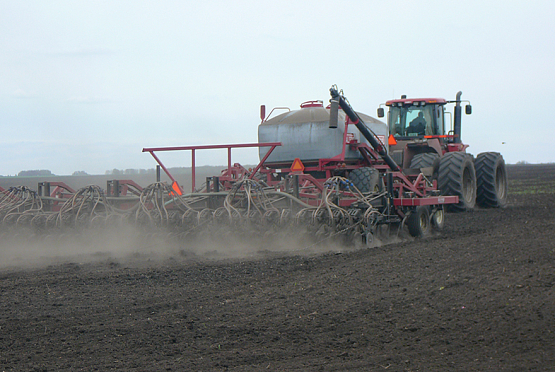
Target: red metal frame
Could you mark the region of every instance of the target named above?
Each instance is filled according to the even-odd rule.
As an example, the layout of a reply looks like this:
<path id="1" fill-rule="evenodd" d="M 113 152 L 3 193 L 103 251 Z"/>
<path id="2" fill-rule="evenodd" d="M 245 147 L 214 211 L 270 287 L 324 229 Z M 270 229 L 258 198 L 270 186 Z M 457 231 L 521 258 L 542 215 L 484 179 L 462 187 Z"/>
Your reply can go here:
<path id="1" fill-rule="evenodd" d="M 108 183 L 116 181 L 121 190 L 116 190 L 112 188 L 107 187 L 107 196 L 126 196 L 130 194 L 137 196 L 139 196 L 144 188 L 132 180 L 109 180 Z"/>
<path id="2" fill-rule="evenodd" d="M 195 165 L 195 150 L 216 149 L 228 149 L 228 162 L 227 173 L 229 177 L 233 177 L 234 172 L 232 171 L 231 158 L 231 149 L 236 148 L 265 147 L 270 147 L 268 152 L 255 168 L 252 172 L 251 178 L 258 171 L 269 156 L 277 146 L 281 146 L 282 142 L 269 142 L 267 143 L 232 144 L 220 145 L 183 146 L 171 147 L 143 148 L 142 152 L 149 152 L 164 171 L 172 181 L 177 184 L 178 183 L 161 161 L 156 155 L 155 152 L 173 151 L 179 151 L 190 150 L 192 153 L 192 192 L 194 192 L 196 187 Z M 183 191 L 179 185 L 178 184 L 179 189 Z"/>
<path id="3" fill-rule="evenodd" d="M 324 190 L 324 182 L 332 176 L 332 170 L 347 169 L 351 170 L 370 165 L 383 172 L 387 172 L 390 168 L 384 162 L 376 151 L 365 143 L 352 142 L 346 143 L 349 120 L 346 120 L 342 152 L 332 158 L 319 160 L 317 165 L 305 166 L 305 173 L 298 173 L 300 186 L 299 196 L 311 205 L 317 205 Z M 277 186 L 281 180 L 272 180 L 271 173 L 275 173 L 279 169 L 279 173 L 292 173 L 290 164 L 286 167 L 274 168 L 268 168 L 263 165 L 277 146 L 281 146 L 281 142 L 273 142 L 269 143 L 260 143 L 168 147 L 144 148 L 142 152 L 149 152 L 172 181 L 177 184 L 175 179 L 155 153 L 163 151 L 192 151 L 192 192 L 196 190 L 195 161 L 195 151 L 207 149 L 228 149 L 228 161 L 227 168 L 221 174 L 220 179 L 226 189 L 230 187 L 230 183 L 238 180 L 250 172 L 237 163 L 231 164 L 231 149 L 236 148 L 261 147 L 271 147 L 267 153 L 250 173 L 250 179 L 263 167 L 262 173 L 267 174 L 267 182 L 269 186 Z M 392 186 L 401 197 L 393 199 L 393 205 L 397 207 L 406 207 L 424 205 L 436 205 L 454 203 L 458 202 L 458 196 L 442 196 L 430 195 L 435 188 L 435 184 L 431 185 L 421 173 L 415 176 L 406 175 L 398 170 L 393 173 L 394 182 Z M 345 164 L 345 151 L 347 145 L 359 150 L 364 159 Z M 326 172 L 326 177 L 319 180 L 308 173 L 313 172 L 322 172 Z M 342 206 L 349 206 L 348 192 L 342 192 L 348 198 L 341 201 Z"/>
<path id="4" fill-rule="evenodd" d="M 421 206 L 438 205 L 458 203 L 459 201 L 458 196 L 440 196 L 436 197 L 414 198 L 394 198 L 393 201 L 394 206 Z"/>
<path id="5" fill-rule="evenodd" d="M 51 202 L 50 211 L 59 211 L 62 205 L 75 194 L 76 191 L 65 183 L 63 182 L 52 182 L 47 181 L 43 182 L 38 182 L 38 192 L 39 196 L 46 196 L 55 199 L 50 201 Z M 43 195 L 47 193 L 49 195 Z"/>
<path id="6" fill-rule="evenodd" d="M 76 191 L 65 183 L 63 182 L 39 182 L 39 189 L 41 189 L 41 185 L 43 187 L 47 187 L 50 192 L 47 196 L 55 198 L 66 199 L 70 198 Z M 50 188 L 54 185 L 54 189 Z"/>

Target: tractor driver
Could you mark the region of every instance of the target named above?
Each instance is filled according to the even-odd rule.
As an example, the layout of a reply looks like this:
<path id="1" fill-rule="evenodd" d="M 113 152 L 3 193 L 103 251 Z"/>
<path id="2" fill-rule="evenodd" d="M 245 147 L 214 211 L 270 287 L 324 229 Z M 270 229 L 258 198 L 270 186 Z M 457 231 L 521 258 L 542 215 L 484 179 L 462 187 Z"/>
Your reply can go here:
<path id="1" fill-rule="evenodd" d="M 419 112 L 417 117 L 411 121 L 408 127 L 407 128 L 407 134 L 411 134 L 413 133 L 417 135 L 423 135 L 425 134 L 426 124 L 426 120 L 424 119 L 423 112 Z"/>

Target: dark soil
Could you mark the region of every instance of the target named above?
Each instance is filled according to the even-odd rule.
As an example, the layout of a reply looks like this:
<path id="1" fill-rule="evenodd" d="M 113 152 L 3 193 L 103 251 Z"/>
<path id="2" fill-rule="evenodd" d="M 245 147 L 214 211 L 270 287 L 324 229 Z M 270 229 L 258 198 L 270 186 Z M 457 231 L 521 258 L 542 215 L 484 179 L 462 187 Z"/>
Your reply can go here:
<path id="1" fill-rule="evenodd" d="M 0 371 L 103 371 L 107 370 L 174 371 L 250 371 L 271 370 L 328 371 L 332 370 L 407 371 L 552 371 L 555 367 L 555 192 L 555 166 L 509 166 L 510 204 L 507 209 L 479 209 L 471 213 L 449 214 L 444 232 L 424 240 L 409 241 L 339 254 L 301 255 L 280 255 L 264 259 L 242 259 L 214 260 L 192 257 L 130 264 L 125 261 L 112 259 L 93 263 L 67 263 L 32 269 L 0 268 Z"/>

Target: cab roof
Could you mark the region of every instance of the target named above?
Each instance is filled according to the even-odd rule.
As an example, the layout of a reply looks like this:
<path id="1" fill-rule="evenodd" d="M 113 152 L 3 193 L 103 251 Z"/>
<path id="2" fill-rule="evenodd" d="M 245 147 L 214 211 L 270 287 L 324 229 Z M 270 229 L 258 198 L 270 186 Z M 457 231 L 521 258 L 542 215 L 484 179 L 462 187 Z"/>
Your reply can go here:
<path id="1" fill-rule="evenodd" d="M 386 102 L 386 106 L 397 106 L 401 105 L 403 106 L 408 105 L 412 105 L 415 103 L 423 104 L 421 103 L 430 104 L 436 104 L 443 105 L 448 103 L 445 99 L 441 98 L 410 98 L 408 99 L 401 99 L 389 100 Z"/>

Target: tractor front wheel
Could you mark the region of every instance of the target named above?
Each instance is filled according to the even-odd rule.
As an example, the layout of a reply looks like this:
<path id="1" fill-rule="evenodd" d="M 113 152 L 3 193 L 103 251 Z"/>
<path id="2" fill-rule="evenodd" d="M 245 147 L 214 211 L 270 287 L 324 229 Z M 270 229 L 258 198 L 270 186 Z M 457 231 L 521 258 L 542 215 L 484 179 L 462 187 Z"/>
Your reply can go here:
<path id="1" fill-rule="evenodd" d="M 431 153 L 420 153 L 413 156 L 411 163 L 410 168 L 417 169 L 433 167 L 435 172 L 438 163 L 439 157 L 438 153 L 433 152 Z"/>

